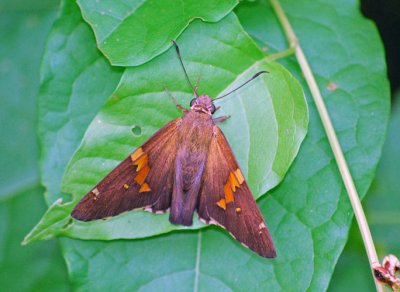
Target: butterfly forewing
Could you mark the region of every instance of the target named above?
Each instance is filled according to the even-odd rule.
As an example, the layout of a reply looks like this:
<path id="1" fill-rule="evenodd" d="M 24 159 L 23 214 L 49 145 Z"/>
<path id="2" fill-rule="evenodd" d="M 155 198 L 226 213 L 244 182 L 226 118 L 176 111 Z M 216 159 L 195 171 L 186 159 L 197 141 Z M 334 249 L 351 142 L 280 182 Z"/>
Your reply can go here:
<path id="1" fill-rule="evenodd" d="M 73 211 L 72 216 L 77 219 L 87 221 L 118 215 L 123 212 L 139 208 L 151 210 L 155 212 L 165 212 L 170 206 L 171 196 L 173 189 L 174 165 L 176 153 L 177 141 L 176 131 L 181 119 L 179 118 L 170 122 L 153 135 L 150 139 L 137 149 L 123 161 L 88 193 L 82 199 L 77 205 Z"/>
<path id="2" fill-rule="evenodd" d="M 207 223 L 216 224 L 226 229 L 238 240 L 244 245 L 248 247 L 262 256 L 272 258 L 276 256 L 275 248 L 270 235 L 263 218 L 260 212 L 229 145 L 221 130 L 216 126 L 214 126 L 214 136 L 211 143 L 205 171 L 198 209 L 199 217 Z"/>

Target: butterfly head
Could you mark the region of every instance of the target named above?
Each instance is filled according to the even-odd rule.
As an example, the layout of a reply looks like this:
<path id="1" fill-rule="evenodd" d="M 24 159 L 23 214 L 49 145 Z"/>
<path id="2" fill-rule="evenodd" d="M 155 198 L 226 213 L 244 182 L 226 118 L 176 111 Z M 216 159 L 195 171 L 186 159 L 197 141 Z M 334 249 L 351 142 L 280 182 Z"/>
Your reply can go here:
<path id="1" fill-rule="evenodd" d="M 201 95 L 191 100 L 190 105 L 191 109 L 197 112 L 202 112 L 211 115 L 215 112 L 216 108 L 212 101 L 212 100 L 209 96 L 205 95 Z"/>

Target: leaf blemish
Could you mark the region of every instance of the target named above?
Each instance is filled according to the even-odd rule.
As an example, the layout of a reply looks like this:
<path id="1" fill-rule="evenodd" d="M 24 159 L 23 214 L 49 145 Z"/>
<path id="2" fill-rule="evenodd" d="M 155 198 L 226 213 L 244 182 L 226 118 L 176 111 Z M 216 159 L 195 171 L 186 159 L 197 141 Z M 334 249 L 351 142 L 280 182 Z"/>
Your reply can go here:
<path id="1" fill-rule="evenodd" d="M 135 125 L 134 125 L 131 130 L 134 136 L 137 137 L 141 136 L 142 132 L 142 127 Z"/>
<path id="2" fill-rule="evenodd" d="M 330 81 L 327 86 L 327 89 L 331 91 L 335 91 L 337 88 L 337 84 L 331 81 Z"/>

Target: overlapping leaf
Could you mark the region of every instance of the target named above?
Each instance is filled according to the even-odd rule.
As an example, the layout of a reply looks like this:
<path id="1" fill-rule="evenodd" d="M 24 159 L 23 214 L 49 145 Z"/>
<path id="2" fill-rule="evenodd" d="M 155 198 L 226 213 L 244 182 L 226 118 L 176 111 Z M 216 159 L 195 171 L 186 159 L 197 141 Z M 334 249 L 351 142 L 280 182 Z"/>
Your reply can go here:
<path id="1" fill-rule="evenodd" d="M 227 0 L 223 1 L 215 0 L 184 0 L 180 1 L 172 0 L 154 1 L 156 0 L 106 1 L 78 0 L 83 16 L 92 27 L 96 35 L 97 42 L 100 49 L 113 65 L 126 66 L 135 66 L 147 62 L 168 49 L 171 45 L 171 39 L 177 38 L 193 19 L 199 18 L 205 21 L 215 22 L 220 20 L 230 12 L 237 4 L 238 0 Z"/>

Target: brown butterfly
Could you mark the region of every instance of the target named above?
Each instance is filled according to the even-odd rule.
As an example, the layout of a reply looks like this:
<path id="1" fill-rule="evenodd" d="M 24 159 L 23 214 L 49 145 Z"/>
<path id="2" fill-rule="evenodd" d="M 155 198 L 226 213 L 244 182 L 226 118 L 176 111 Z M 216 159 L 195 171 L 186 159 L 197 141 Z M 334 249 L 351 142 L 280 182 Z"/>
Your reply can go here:
<path id="1" fill-rule="evenodd" d="M 73 210 L 72 217 L 79 220 L 87 221 L 114 216 L 126 211 L 137 209 L 143 209 L 157 213 L 163 213 L 170 210 L 170 223 L 192 226 L 193 215 L 196 210 L 200 220 L 208 224 L 218 225 L 228 230 L 230 234 L 244 245 L 264 257 L 272 258 L 276 257 L 274 245 L 266 225 L 231 149 L 224 135 L 216 123 L 226 120 L 227 116 L 211 118 L 217 109 L 208 95 L 197 95 L 197 85 L 193 87 L 183 64 L 178 45 L 173 41 L 187 79 L 192 87 L 195 95 L 188 110 L 176 104 L 174 97 L 171 95 L 178 109 L 184 113 L 183 117 L 172 120 L 157 132 L 123 161 L 90 191 L 82 199 Z M 240 86 L 219 98 L 223 97 L 235 91 L 266 71 L 261 71 Z"/>

